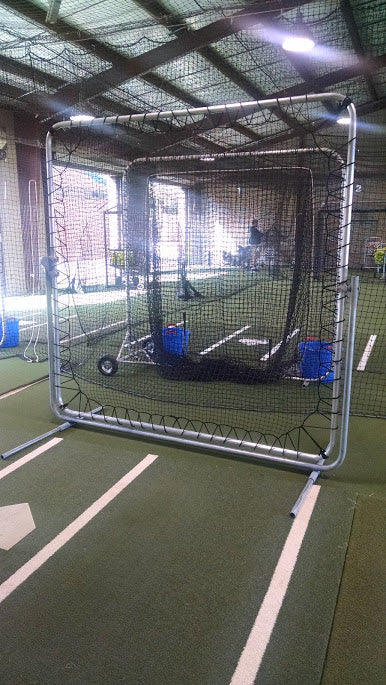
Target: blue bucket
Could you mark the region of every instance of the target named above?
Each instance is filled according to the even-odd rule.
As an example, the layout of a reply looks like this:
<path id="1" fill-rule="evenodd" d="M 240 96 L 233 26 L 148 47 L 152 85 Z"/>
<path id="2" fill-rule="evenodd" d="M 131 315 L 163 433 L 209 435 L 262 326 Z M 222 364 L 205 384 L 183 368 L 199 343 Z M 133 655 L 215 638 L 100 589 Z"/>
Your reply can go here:
<path id="1" fill-rule="evenodd" d="M 170 325 L 162 330 L 162 339 L 163 345 L 165 350 L 171 353 L 182 356 L 186 351 L 188 345 L 190 334 L 190 330 L 178 328 L 178 327 L 174 325 Z"/>
<path id="2" fill-rule="evenodd" d="M 320 380 L 321 383 L 326 383 L 334 381 L 334 373 L 331 369 L 332 365 L 332 344 L 321 341 L 308 340 L 305 342 L 301 342 L 298 346 L 301 358 L 300 360 L 301 376 L 306 379 Z"/>
<path id="3" fill-rule="evenodd" d="M 9 347 L 15 347 L 19 345 L 19 320 L 11 317 L 4 319 L 5 329 L 5 337 L 3 342 L 0 347 L 4 348 Z M 0 338 L 1 340 L 3 329 L 2 320 L 0 316 Z"/>

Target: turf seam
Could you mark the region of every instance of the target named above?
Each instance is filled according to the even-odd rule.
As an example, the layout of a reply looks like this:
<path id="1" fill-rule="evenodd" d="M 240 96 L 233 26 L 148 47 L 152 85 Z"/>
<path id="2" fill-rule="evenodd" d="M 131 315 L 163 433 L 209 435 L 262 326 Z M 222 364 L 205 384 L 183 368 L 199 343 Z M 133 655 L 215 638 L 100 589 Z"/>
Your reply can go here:
<path id="1" fill-rule="evenodd" d="M 357 509 L 357 505 L 360 494 L 359 492 L 356 492 L 351 523 L 347 543 L 341 575 L 337 590 L 335 602 L 335 607 L 330 626 L 329 635 L 322 667 L 321 674 L 320 683 L 322 685 L 327 662 L 327 658 L 330 646 L 333 630 L 337 606 L 342 586 L 345 571 L 347 563 L 347 559 L 351 540 L 352 536 L 355 516 Z"/>

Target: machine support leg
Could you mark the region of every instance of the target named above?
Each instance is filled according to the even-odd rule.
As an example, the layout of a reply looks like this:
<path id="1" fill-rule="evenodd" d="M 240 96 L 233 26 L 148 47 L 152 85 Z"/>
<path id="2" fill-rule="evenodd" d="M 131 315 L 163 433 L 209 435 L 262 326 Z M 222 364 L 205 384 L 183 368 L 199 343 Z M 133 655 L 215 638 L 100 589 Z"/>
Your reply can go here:
<path id="1" fill-rule="evenodd" d="M 293 518 L 295 518 L 299 512 L 302 505 L 309 491 L 316 481 L 320 473 L 319 469 L 311 472 L 309 476 L 306 484 L 300 494 L 297 500 L 290 513 Z"/>

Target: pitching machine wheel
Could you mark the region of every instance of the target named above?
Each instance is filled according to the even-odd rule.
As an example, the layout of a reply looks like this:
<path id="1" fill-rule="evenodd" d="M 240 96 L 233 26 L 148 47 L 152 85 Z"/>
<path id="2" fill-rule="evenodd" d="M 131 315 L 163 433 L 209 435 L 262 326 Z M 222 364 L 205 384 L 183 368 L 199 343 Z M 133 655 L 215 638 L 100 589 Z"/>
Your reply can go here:
<path id="1" fill-rule="evenodd" d="M 100 373 L 106 376 L 110 376 L 115 375 L 118 369 L 118 363 L 115 357 L 108 355 L 103 355 L 97 362 L 98 369 Z"/>

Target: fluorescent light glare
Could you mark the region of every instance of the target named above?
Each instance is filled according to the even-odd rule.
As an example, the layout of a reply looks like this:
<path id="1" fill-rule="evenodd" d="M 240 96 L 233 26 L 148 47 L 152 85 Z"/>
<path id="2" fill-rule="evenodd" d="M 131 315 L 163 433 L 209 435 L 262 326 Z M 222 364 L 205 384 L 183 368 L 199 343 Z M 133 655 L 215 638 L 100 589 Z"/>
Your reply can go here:
<path id="1" fill-rule="evenodd" d="M 57 21 L 59 14 L 61 4 L 62 0 L 50 0 L 50 1 L 46 17 L 45 22 L 49 24 L 55 24 Z"/>
<path id="2" fill-rule="evenodd" d="M 348 117 L 340 117 L 337 119 L 337 123 L 343 125 L 349 125 L 350 121 L 350 118 Z"/>
<path id="3" fill-rule="evenodd" d="M 315 45 L 314 41 L 311 39 L 306 37 L 300 36 L 287 36 L 283 41 L 282 46 L 284 50 L 292 52 L 304 53 L 312 50 Z"/>
<path id="4" fill-rule="evenodd" d="M 94 117 L 90 115 L 75 115 L 70 117 L 70 120 L 74 122 L 81 121 L 90 121 L 94 119 Z"/>

